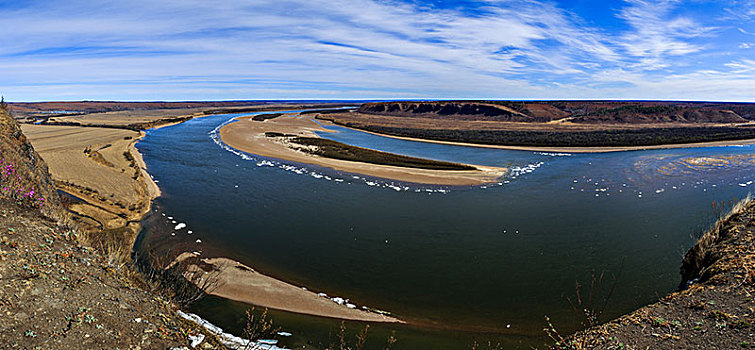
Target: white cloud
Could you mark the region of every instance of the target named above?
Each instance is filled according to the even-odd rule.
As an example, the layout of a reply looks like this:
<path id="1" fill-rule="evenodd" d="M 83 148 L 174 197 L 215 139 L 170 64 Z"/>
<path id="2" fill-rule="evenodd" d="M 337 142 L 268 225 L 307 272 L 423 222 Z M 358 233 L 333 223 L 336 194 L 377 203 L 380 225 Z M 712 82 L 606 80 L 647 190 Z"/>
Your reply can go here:
<path id="1" fill-rule="evenodd" d="M 530 0 L 481 0 L 475 13 L 388 0 L 268 0 L 212 2 L 194 0 L 100 1 L 96 2 L 77 0 L 33 3 L 16 9 L 0 8 L 4 28 L 14 28 L 0 36 L 0 64 L 3 68 L 0 92 L 14 99 L 198 99 L 446 97 L 455 98 L 652 98 L 683 93 L 704 75 L 694 75 L 696 65 L 691 60 L 709 49 L 703 39 L 714 34 L 714 27 L 674 13 L 682 5 L 679 1 L 627 1 L 618 9 L 617 18 L 629 25 L 627 30 L 619 32 L 589 26 L 583 19 L 553 3 Z M 731 77 L 731 71 L 747 75 L 745 83 L 752 81 L 752 72 L 735 65 L 744 61 L 729 58 L 717 67 L 699 67 L 717 73 L 705 75 L 706 79 Z M 683 84 L 673 90 L 666 85 L 675 80 Z M 687 72 L 665 72 L 688 65 Z M 741 76 L 735 91 L 744 90 Z M 717 94 L 732 93 L 731 88 Z"/>
<path id="2" fill-rule="evenodd" d="M 641 58 L 639 65 L 651 70 L 662 68 L 666 66 L 663 62 L 667 56 L 681 56 L 702 51 L 703 47 L 688 40 L 711 32 L 715 28 L 702 26 L 691 19 L 683 17 L 671 17 L 671 11 L 680 4 L 680 0 L 662 0 L 658 1 L 642 0 L 626 0 L 627 6 L 620 11 L 617 16 L 625 21 L 634 29 L 630 32 L 625 34 L 620 38 L 619 44 L 624 47 L 630 55 Z"/>

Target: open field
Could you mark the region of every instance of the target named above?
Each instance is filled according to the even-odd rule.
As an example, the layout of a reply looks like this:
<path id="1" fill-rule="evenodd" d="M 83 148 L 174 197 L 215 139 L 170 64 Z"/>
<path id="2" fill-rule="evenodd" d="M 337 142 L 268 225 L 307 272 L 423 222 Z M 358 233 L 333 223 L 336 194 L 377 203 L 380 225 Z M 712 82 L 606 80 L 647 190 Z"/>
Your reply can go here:
<path id="1" fill-rule="evenodd" d="M 149 201 L 159 193 L 154 184 L 144 182 L 150 177 L 145 176 L 137 161 L 140 157 L 132 146 L 142 133 L 128 130 L 103 128 L 38 125 L 22 125 L 22 129 L 38 152 L 47 163 L 58 188 L 86 201 L 73 203 L 69 206 L 70 210 L 82 214 L 84 223 L 103 229 L 137 225 L 142 216 L 149 210 Z"/>
<path id="2" fill-rule="evenodd" d="M 329 131 L 313 121 L 311 116 L 297 116 L 293 117 L 280 117 L 264 121 L 256 121 L 248 117 L 239 118 L 236 122 L 227 125 L 220 129 L 222 140 L 232 147 L 246 152 L 263 156 L 328 167 L 338 170 L 378 177 L 416 183 L 452 185 L 473 185 L 496 181 L 501 176 L 505 173 L 506 169 L 490 167 L 473 166 L 477 170 L 437 170 L 410 168 L 395 166 L 372 164 L 347 160 L 324 157 L 300 150 L 301 145 L 293 147 L 287 137 L 267 137 L 273 133 L 301 137 L 316 138 L 314 131 Z"/>
<path id="3" fill-rule="evenodd" d="M 139 110 L 117 111 L 67 116 L 62 116 L 50 117 L 46 123 L 77 123 L 86 126 L 99 126 L 101 125 L 126 127 L 132 125 L 140 126 L 146 124 L 158 122 L 165 119 L 170 119 L 203 115 L 203 111 L 208 110 L 205 108 L 191 108 L 189 109 L 173 109 Z"/>

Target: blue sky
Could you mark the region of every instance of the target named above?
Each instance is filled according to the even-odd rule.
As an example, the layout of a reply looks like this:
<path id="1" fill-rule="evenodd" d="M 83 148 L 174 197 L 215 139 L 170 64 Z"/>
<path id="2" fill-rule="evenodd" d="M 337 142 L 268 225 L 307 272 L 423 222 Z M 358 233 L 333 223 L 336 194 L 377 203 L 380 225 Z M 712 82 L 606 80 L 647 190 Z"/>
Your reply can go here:
<path id="1" fill-rule="evenodd" d="M 389 1 L 371 0 L 264 0 L 236 1 L 154 0 L 114 1 L 0 1 L 0 23 L 5 29 L 0 37 L 0 94 L 13 101 L 68 100 L 201 100 L 256 99 L 402 99 L 427 98 L 512 99 L 642 99 L 755 101 L 755 1 L 643 0 L 599 1 L 474 0 L 456 1 L 422 0 Z"/>

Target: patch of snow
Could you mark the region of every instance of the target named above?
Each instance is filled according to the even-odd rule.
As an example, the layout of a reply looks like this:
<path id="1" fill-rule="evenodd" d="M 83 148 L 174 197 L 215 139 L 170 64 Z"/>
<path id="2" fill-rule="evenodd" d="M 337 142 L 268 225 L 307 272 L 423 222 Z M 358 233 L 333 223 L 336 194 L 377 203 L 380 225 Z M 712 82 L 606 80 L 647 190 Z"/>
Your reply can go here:
<path id="1" fill-rule="evenodd" d="M 204 341 L 205 337 L 205 335 L 204 334 L 200 334 L 196 336 L 189 335 L 188 337 L 190 341 L 190 346 L 193 348 L 195 348 Z"/>
<path id="2" fill-rule="evenodd" d="M 235 336 L 229 333 L 225 333 L 223 329 L 203 319 L 198 315 L 191 313 L 185 313 L 179 310 L 177 312 L 180 317 L 195 323 L 202 327 L 209 332 L 216 336 L 219 341 L 228 348 L 238 350 L 244 349 L 255 350 L 263 349 L 276 350 L 288 350 L 277 346 L 277 340 L 264 340 L 254 341 Z"/>

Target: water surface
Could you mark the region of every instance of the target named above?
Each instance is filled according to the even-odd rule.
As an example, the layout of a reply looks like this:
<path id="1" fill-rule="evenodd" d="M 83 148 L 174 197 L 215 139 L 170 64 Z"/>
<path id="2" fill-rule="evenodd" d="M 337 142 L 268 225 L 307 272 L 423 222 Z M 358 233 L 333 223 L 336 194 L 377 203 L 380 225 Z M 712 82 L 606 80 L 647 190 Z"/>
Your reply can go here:
<path id="1" fill-rule="evenodd" d="M 359 146 L 418 157 L 511 168 L 515 171 L 495 184 L 472 187 L 427 186 L 370 178 L 319 167 L 268 159 L 232 150 L 215 141 L 213 131 L 236 115 L 215 115 L 147 132 L 147 136 L 137 145 L 164 195 L 155 202 L 164 213 L 188 224 L 188 228 L 160 240 L 164 246 L 181 244 L 204 254 L 221 254 L 243 262 L 264 273 L 317 292 L 348 298 L 354 303 L 389 311 L 421 327 L 379 326 L 373 329 L 379 339 L 397 329 L 398 347 L 408 349 L 431 343 L 437 348 L 467 348 L 473 339 L 498 341 L 510 348 L 525 348 L 544 344 L 544 316 L 549 316 L 564 334 L 580 328 L 580 321 L 568 302 L 575 299 L 577 282 L 584 295 L 593 276 L 604 275 L 602 288 L 595 287 L 595 308 L 604 309 L 603 319 L 609 319 L 658 299 L 678 286 L 681 256 L 715 217 L 711 202 L 742 198 L 753 188 L 754 146 L 680 149 L 564 155 L 443 145 L 393 139 L 333 126 L 337 133 L 320 133 L 324 137 Z M 276 311 L 275 322 L 299 336 L 324 344 L 339 322 Z M 212 298 L 196 307 L 205 317 L 227 327 L 235 327 L 244 307 Z M 615 290 L 606 304 L 601 300 L 615 284 Z"/>

